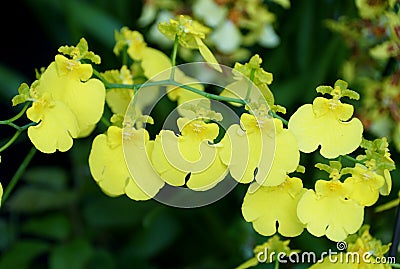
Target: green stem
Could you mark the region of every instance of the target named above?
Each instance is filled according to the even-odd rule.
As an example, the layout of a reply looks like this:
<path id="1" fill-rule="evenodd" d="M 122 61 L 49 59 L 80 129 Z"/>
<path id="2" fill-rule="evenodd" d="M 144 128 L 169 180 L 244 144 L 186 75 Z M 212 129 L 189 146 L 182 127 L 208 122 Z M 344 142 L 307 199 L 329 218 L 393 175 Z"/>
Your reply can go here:
<path id="1" fill-rule="evenodd" d="M 9 123 L 8 125 L 12 126 L 17 129 L 16 133 L 12 136 L 10 140 L 0 148 L 0 152 L 4 151 L 6 149 L 14 143 L 21 133 L 27 129 L 27 128 L 36 124 L 36 123 L 33 122 L 26 125 L 20 127 L 14 124 Z"/>
<path id="2" fill-rule="evenodd" d="M 393 268 L 400 268 L 400 264 L 394 263 L 395 264 L 391 264 L 389 265 Z"/>
<path id="3" fill-rule="evenodd" d="M 248 101 L 249 101 L 249 99 L 253 83 L 256 69 L 254 68 L 252 68 L 250 74 L 250 79 L 248 87 L 246 94 L 245 100 Z"/>
<path id="4" fill-rule="evenodd" d="M 102 81 L 106 88 L 115 88 L 113 87 L 109 86 L 113 84 L 111 83 L 109 83 L 101 74 L 101 73 L 94 69 L 93 70 L 93 75 L 94 75 L 99 79 Z M 124 84 L 120 84 L 118 85 L 122 85 Z"/>
<path id="5" fill-rule="evenodd" d="M 36 152 L 36 148 L 34 147 L 33 146 L 19 167 L 9 183 L 6 188 L 2 199 L 2 204 L 5 202 L 14 188 L 15 186 L 18 182 L 22 175 L 25 171 L 30 162 L 34 156 Z"/>
<path id="6" fill-rule="evenodd" d="M 356 159 L 348 155 L 341 155 L 341 157 L 342 157 L 353 162 L 357 163 L 364 164 L 364 162 Z"/>
<path id="7" fill-rule="evenodd" d="M 219 95 L 212 94 L 202 91 L 190 86 L 182 84 L 171 79 L 167 79 L 169 80 L 151 81 L 140 84 L 122 84 L 108 83 L 104 83 L 106 86 L 108 88 L 133 89 L 137 89 L 144 86 L 144 87 L 161 86 L 176 86 L 190 91 L 198 94 L 207 98 L 216 100 L 221 101 L 238 103 L 244 105 L 247 103 L 245 100 L 235 98 L 219 96 Z"/>
<path id="8" fill-rule="evenodd" d="M 178 35 L 175 35 L 174 44 L 173 43 L 173 48 L 171 56 L 171 61 L 172 67 L 171 71 L 170 80 L 173 80 L 174 78 L 176 63 L 176 59 L 178 48 L 179 43 L 179 39 Z"/>
<path id="9" fill-rule="evenodd" d="M 276 255 L 275 258 L 275 264 L 274 269 L 279 269 L 279 264 L 278 255 Z"/>
<path id="10" fill-rule="evenodd" d="M 27 109 L 30 103 L 31 102 L 27 102 L 19 113 L 13 117 L 7 120 L 0 121 L 0 124 L 4 124 L 11 125 L 9 124 L 15 121 L 21 117 Z"/>
<path id="11" fill-rule="evenodd" d="M 100 119 L 103 124 L 107 127 L 109 127 L 111 125 L 109 121 L 103 116 L 102 115 L 101 119 Z"/>
<path id="12" fill-rule="evenodd" d="M 17 130 L 11 139 L 5 144 L 0 148 L 0 152 L 2 152 L 10 146 L 12 145 L 22 132 L 23 131 Z"/>
<path id="13" fill-rule="evenodd" d="M 282 123 L 286 126 L 288 126 L 288 121 L 276 114 L 275 112 L 271 111 L 269 112 L 271 116 L 278 119 L 282 121 Z"/>

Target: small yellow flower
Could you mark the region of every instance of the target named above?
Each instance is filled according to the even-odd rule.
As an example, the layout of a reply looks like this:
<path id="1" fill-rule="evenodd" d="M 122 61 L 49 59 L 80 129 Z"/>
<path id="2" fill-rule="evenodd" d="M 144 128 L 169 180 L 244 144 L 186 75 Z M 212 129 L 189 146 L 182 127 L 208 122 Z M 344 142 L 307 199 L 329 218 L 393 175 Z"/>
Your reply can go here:
<path id="1" fill-rule="evenodd" d="M 143 69 L 145 76 L 150 79 L 157 75 L 161 73 L 163 77 L 158 77 L 159 80 L 169 78 L 170 72 L 164 72 L 172 67 L 171 62 L 168 56 L 167 56 L 162 52 L 153 48 L 147 46 L 141 33 L 137 31 L 133 31 L 126 27 L 122 27 L 120 31 L 115 33 L 116 44 L 114 48 L 114 52 L 117 56 L 126 46 L 128 55 L 135 61 L 139 61 Z"/>
<path id="2" fill-rule="evenodd" d="M 348 246 L 346 252 L 342 252 L 329 256 L 325 256 L 322 262 L 317 263 L 308 268 L 311 269 L 323 269 L 327 268 L 336 269 L 388 269 L 393 268 L 388 264 L 377 262 L 377 258 L 379 258 L 381 262 L 384 256 L 389 250 L 389 245 L 383 245 L 381 241 L 376 239 L 369 234 L 369 225 L 363 225 L 360 229 L 357 234 L 351 235 L 346 239 Z"/>
<path id="3" fill-rule="evenodd" d="M 275 127 L 275 151 L 273 160 L 272 165 L 268 163 L 262 162 L 258 168 L 258 171 L 255 177 L 256 181 L 264 186 L 275 186 L 281 184 L 285 179 L 287 174 L 295 171 L 299 165 L 300 157 L 300 151 L 299 153 L 297 142 L 294 136 L 290 130 L 283 128 L 282 121 L 277 119 L 273 119 Z"/>
<path id="4" fill-rule="evenodd" d="M 39 124 L 28 128 L 28 136 L 37 149 L 46 153 L 51 153 L 57 150 L 66 151 L 72 147 L 73 142 L 72 138 L 84 137 L 90 133 L 100 119 L 103 111 L 105 96 L 105 88 L 101 81 L 96 79 L 89 79 L 92 73 L 92 67 L 88 64 L 82 64 L 77 61 L 67 59 L 65 56 L 57 55 L 54 62 L 51 63 L 38 80 L 33 83 L 30 91 L 30 95 L 33 100 L 32 107 L 27 110 L 27 116 L 31 120 Z"/>
<path id="5" fill-rule="evenodd" d="M 194 190 L 208 190 L 224 179 L 228 171 L 227 167 L 220 159 L 218 153 L 220 144 L 212 144 L 213 140 L 218 136 L 219 128 L 216 123 L 206 123 L 200 119 L 195 119 L 179 118 L 177 122 L 182 135 L 176 136 L 173 131 L 166 130 L 162 130 L 157 136 L 154 143 L 154 147 L 152 155 L 152 162 L 156 170 L 162 178 L 169 184 L 175 186 L 183 186 L 185 183 L 185 178 L 190 177 L 186 183 L 187 187 Z"/>
<path id="6" fill-rule="evenodd" d="M 124 89 L 116 88 L 114 89 L 109 89 L 106 94 L 106 102 L 109 107 L 114 114 L 120 114 L 124 115 L 129 104 L 133 98 L 134 92 L 132 89 Z M 125 64 L 123 65 L 120 70 L 108 70 L 102 74 L 105 79 L 110 83 L 133 84 L 132 74 Z"/>
<path id="7" fill-rule="evenodd" d="M 281 253 L 285 254 L 288 258 L 291 254 L 301 252 L 298 250 L 291 250 L 289 246 L 290 240 L 282 241 L 278 235 L 274 235 L 268 239 L 265 243 L 255 246 L 253 250 L 254 256 L 255 257 L 251 258 L 234 269 L 248 269 L 246 268 L 257 266 L 260 262 L 271 263 L 276 260 L 276 255 L 272 255 L 275 253 Z"/>
<path id="8" fill-rule="evenodd" d="M 240 183 L 249 183 L 253 181 L 256 169 L 262 165 L 267 167 L 266 170 L 268 170 L 272 163 L 275 150 L 275 128 L 273 119 L 267 115 L 266 109 L 262 109 L 266 113 L 255 116 L 247 113 L 243 113 L 240 118 L 240 124 L 234 124 L 229 127 L 221 141 L 222 146 L 220 153 L 221 158 L 224 164 L 228 165 L 231 176 Z M 259 178 L 261 182 L 258 184 L 263 184 L 264 178 Z"/>
<path id="9" fill-rule="evenodd" d="M 289 237 L 297 236 L 302 233 L 304 226 L 299 220 L 297 216 L 297 206 L 300 199 L 306 190 L 303 188 L 302 181 L 298 178 L 291 178 L 287 177 L 285 181 L 279 185 L 272 187 L 266 187 L 260 186 L 256 183 L 251 184 L 245 196 L 242 207 L 242 212 L 244 217 L 247 222 L 252 222 L 255 230 L 262 235 L 267 236 L 273 235 L 278 231 L 281 235 Z M 279 204 L 275 202 L 279 200 Z"/>
<path id="10" fill-rule="evenodd" d="M 340 241 L 345 239 L 348 235 L 356 232 L 361 227 L 364 216 L 364 207 L 357 202 L 348 198 L 349 194 L 346 185 L 338 180 L 324 181 L 326 180 L 318 180 L 315 185 L 315 190 L 309 190 L 303 195 L 298 204 L 297 210 L 297 214 L 301 222 L 305 224 L 308 231 L 313 235 L 319 237 L 325 235 L 332 241 Z"/>
<path id="11" fill-rule="evenodd" d="M 210 63 L 213 68 L 222 73 L 222 70 L 214 56 L 207 46 L 204 44 L 203 40 L 210 31 L 210 29 L 193 19 L 189 16 L 185 15 L 179 15 L 176 19 L 172 19 L 168 22 L 161 22 L 158 26 L 158 28 L 162 34 L 164 34 L 168 39 L 173 40 L 177 37 L 180 45 L 186 48 L 193 49 L 199 49 L 200 53 L 206 61 L 206 62 Z"/>
<path id="12" fill-rule="evenodd" d="M 105 99 L 105 88 L 103 84 L 100 80 L 91 78 L 93 71 L 91 64 L 80 63 L 83 60 L 89 60 L 95 63 L 100 63 L 100 57 L 89 50 L 86 40 L 82 38 L 76 46 L 63 46 L 59 48 L 59 52 L 70 56 L 71 59 L 60 54 L 55 56 L 55 60 L 46 68 L 37 80 L 33 82 L 30 88 L 24 83 L 19 89 L 19 94 L 13 98 L 13 105 L 27 101 L 33 101 L 32 105 L 26 112 L 28 118 L 38 124 L 28 128 L 28 136 L 36 148 L 45 153 L 52 153 L 57 150 L 66 151 L 72 147 L 74 138 L 84 137 L 90 134 L 102 116 Z"/>
<path id="13" fill-rule="evenodd" d="M 345 182 L 344 182 L 349 189 L 349 198 L 358 202 L 363 206 L 370 206 L 376 203 L 379 197 L 379 189 L 384 185 L 385 181 L 384 177 L 378 174 L 372 170 L 360 164 L 356 164 L 355 168 L 346 168 L 342 170 L 351 173 L 351 177 L 346 178 Z"/>
<path id="14" fill-rule="evenodd" d="M 148 167 L 142 165 L 147 159 L 147 155 L 146 151 L 151 149 L 152 144 L 148 143 L 148 133 L 143 129 L 135 130 L 131 130 L 131 136 L 127 138 L 129 142 L 123 146 L 123 130 L 116 126 L 110 126 L 105 134 L 100 134 L 94 139 L 89 157 L 89 166 L 93 177 L 106 195 L 113 196 L 117 196 L 125 194 L 133 200 L 146 200 L 155 196 L 164 183 L 160 180 L 158 176 L 153 173 L 148 173 Z M 134 165 L 140 166 L 143 173 L 141 176 L 146 178 L 147 184 L 143 185 L 141 180 L 139 185 L 137 180 L 132 177 L 125 160 L 124 150 L 129 151 L 129 159 L 132 163 L 132 156 L 134 156 L 134 160 L 141 160 Z"/>
<path id="15" fill-rule="evenodd" d="M 361 155 L 357 156 L 357 159 L 362 160 L 367 160 L 368 166 L 372 167 L 375 172 L 379 175 L 383 176 L 385 180 L 384 185 L 379 189 L 380 194 L 385 195 L 389 195 L 392 187 L 392 181 L 391 177 L 390 172 L 396 168 L 395 164 L 391 157 L 389 150 L 389 145 L 386 137 L 383 137 L 370 141 L 363 138 L 360 147 L 365 149 L 365 155 Z"/>
<path id="16" fill-rule="evenodd" d="M 288 127 L 294 134 L 298 142 L 300 151 L 307 153 L 314 151 L 321 145 L 320 153 L 323 156 L 330 159 L 353 152 L 360 145 L 362 138 L 363 126 L 360 120 L 356 118 L 350 119 L 353 113 L 353 106 L 342 103 L 339 99 L 345 96 L 356 99 L 359 96 L 354 92 L 347 89 L 347 83 L 338 79 L 334 88 L 326 86 L 321 86 L 317 88 L 318 92 L 331 94 L 334 98 L 328 99 L 321 97 L 317 97 L 312 104 L 306 104 L 300 107 L 291 117 L 289 121 Z"/>
<path id="17" fill-rule="evenodd" d="M 274 104 L 274 98 L 272 93 L 268 86 L 272 83 L 273 79 L 272 73 L 265 71 L 261 66 L 262 60 L 257 53 L 248 61 L 250 62 L 244 64 L 236 63 L 233 70 L 233 74 L 236 81 L 233 82 L 225 87 L 225 88 L 220 94 L 221 96 L 245 99 L 248 97 L 248 100 L 252 102 L 258 102 L 261 94 L 267 102 L 271 108 Z M 250 94 L 251 95 L 247 96 L 247 92 L 249 89 L 249 83 L 251 83 L 250 87 Z M 237 103 L 231 103 L 237 106 Z"/>
<path id="18" fill-rule="evenodd" d="M 275 186 L 280 184 L 285 180 L 287 173 L 294 172 L 299 164 L 300 155 L 295 137 L 288 129 L 284 129 L 281 121 L 277 119 L 273 119 L 269 117 L 266 107 L 263 106 L 258 109 L 257 116 L 251 115 L 247 113 L 243 113 L 240 120 L 242 127 L 236 124 L 230 126 L 221 142 L 223 146 L 220 153 L 223 162 L 228 165 L 232 177 L 239 182 L 244 183 L 248 183 L 255 179 L 258 184 L 265 186 Z"/>

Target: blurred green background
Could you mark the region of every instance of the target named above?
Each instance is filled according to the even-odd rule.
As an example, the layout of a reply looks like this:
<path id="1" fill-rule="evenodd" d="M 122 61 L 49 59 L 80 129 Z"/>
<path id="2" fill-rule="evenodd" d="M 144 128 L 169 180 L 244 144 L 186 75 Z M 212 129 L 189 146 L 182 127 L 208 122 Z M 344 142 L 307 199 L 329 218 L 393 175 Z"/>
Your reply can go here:
<path id="1" fill-rule="evenodd" d="M 88 157 L 92 138 L 75 141 L 72 149 L 68 153 L 37 154 L 9 199 L 0 212 L 0 269 L 29 268 L 73 269 L 94 268 L 99 269 L 132 268 L 233 268 L 252 256 L 253 247 L 267 239 L 254 232 L 251 224 L 244 221 L 240 208 L 247 187 L 240 185 L 224 198 L 213 204 L 197 209 L 180 209 L 168 207 L 155 201 L 136 202 L 125 197 L 111 198 L 103 194 L 92 178 L 88 166 Z M 120 62 L 112 52 L 114 44 L 114 31 L 126 26 L 133 30 L 146 31 L 138 26 L 137 20 L 141 13 L 142 2 L 133 0 L 64 0 L 19 0 L 9 2 L 2 7 L 1 26 L 2 39 L 0 53 L 0 97 L 1 119 L 6 119 L 14 115 L 19 110 L 11 107 L 11 99 L 17 92 L 18 86 L 23 82 L 30 84 L 35 80 L 35 69 L 46 66 L 53 60 L 58 48 L 63 45 L 75 45 L 82 36 L 89 42 L 89 49 L 101 55 L 102 61 L 99 71 L 120 67 Z M 340 77 L 340 68 L 349 53 L 341 37 L 328 30 L 323 23 L 325 19 L 336 18 L 341 15 L 356 16 L 356 11 L 353 1 L 343 0 L 331 0 L 311 1 L 292 1 L 292 7 L 286 10 L 265 0 L 277 17 L 275 28 L 282 41 L 278 47 L 267 49 L 256 45 L 250 48 L 252 52 L 262 56 L 264 69 L 273 73 L 274 79 L 271 89 L 275 95 L 276 103 L 286 107 L 290 116 L 301 104 L 311 102 L 316 95 L 315 87 L 322 84 L 331 85 Z M 25 135 L 21 135 L 16 144 L 2 154 L 2 161 L 0 165 L 0 180 L 5 187 L 32 146 Z M 395 209 L 377 214 L 367 207 L 365 222 L 371 224 L 371 233 L 386 243 L 390 242 L 394 223 Z M 292 249 L 321 252 L 334 245 L 324 238 L 314 238 L 304 231 L 302 235 L 291 240 Z M 389 197 L 381 197 L 378 204 L 388 201 L 397 197 L 399 172 L 393 172 L 394 190 Z M 310 154 L 302 157 L 302 165 L 312 165 L 319 159 L 318 155 Z M 12 136 L 12 129 L 1 125 L 1 138 Z M 104 131 L 106 126 L 99 124 L 92 137 Z M 282 266 L 280 268 L 308 268 L 305 265 Z M 393 160 L 399 160 L 399 154 L 392 149 Z M 272 268 L 267 263 L 257 268 Z M 149 42 L 150 46 L 159 47 Z"/>

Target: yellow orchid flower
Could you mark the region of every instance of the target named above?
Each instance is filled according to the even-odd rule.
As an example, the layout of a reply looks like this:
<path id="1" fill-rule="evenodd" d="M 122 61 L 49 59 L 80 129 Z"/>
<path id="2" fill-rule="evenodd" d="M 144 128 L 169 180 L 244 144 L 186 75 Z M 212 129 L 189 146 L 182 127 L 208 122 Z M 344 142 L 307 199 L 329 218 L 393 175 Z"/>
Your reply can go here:
<path id="1" fill-rule="evenodd" d="M 315 185 L 315 190 L 309 190 L 303 195 L 298 204 L 297 211 L 297 215 L 301 222 L 305 224 L 308 231 L 313 235 L 319 237 L 325 235 L 332 241 L 340 241 L 345 239 L 348 235 L 356 232 L 362 226 L 364 215 L 364 207 L 362 206 L 356 201 L 349 199 L 348 189 L 345 184 L 337 180 L 326 181 L 324 180 L 318 180 Z"/>
<path id="2" fill-rule="evenodd" d="M 303 187 L 302 181 L 298 178 L 293 178 L 287 177 L 285 181 L 278 186 L 268 187 L 260 186 L 256 183 L 251 184 L 244 198 L 242 209 L 242 214 L 247 222 L 252 222 L 255 230 L 262 235 L 266 236 L 270 236 L 278 232 L 283 236 L 294 237 L 301 234 L 304 228 L 304 224 L 300 222 L 297 216 L 297 206 L 300 199 L 306 190 Z M 279 200 L 279 204 L 275 202 Z"/>
<path id="3" fill-rule="evenodd" d="M 285 181 L 287 173 L 294 172 L 299 164 L 300 155 L 295 137 L 288 129 L 284 129 L 281 121 L 277 119 L 273 119 L 269 117 L 266 107 L 262 106 L 259 110 L 257 116 L 251 115 L 247 113 L 243 113 L 240 119 L 242 127 L 236 124 L 230 126 L 221 142 L 223 146 L 220 153 L 222 161 L 228 165 L 232 177 L 239 182 L 244 183 L 248 183 L 255 179 L 258 184 L 265 186 L 275 186 L 280 184 Z"/>
<path id="4" fill-rule="evenodd" d="M 353 152 L 360 145 L 362 138 L 363 126 L 360 120 L 356 118 L 350 120 L 354 109 L 351 105 L 342 103 L 339 99 L 344 96 L 347 96 L 354 99 L 358 99 L 358 94 L 352 91 L 347 89 L 347 83 L 339 79 L 335 84 L 334 88 L 326 86 L 321 86 L 317 88 L 318 92 L 331 94 L 334 98 L 328 99 L 318 96 L 313 102 L 313 104 L 306 104 L 302 106 L 293 114 L 289 120 L 288 127 L 293 133 L 297 139 L 300 151 L 309 153 L 321 146 L 320 152 L 322 156 L 330 159 Z"/>
<path id="5" fill-rule="evenodd" d="M 109 107 L 114 114 L 120 114 L 124 115 L 126 111 L 128 106 L 132 99 L 134 95 L 134 91 L 131 89 L 126 89 L 116 88 L 114 89 L 109 89 L 106 94 L 106 102 Z M 103 77 L 110 83 L 134 84 L 133 80 L 132 75 L 130 71 L 125 64 L 123 65 L 120 70 L 108 70 L 102 73 Z"/>
<path id="6" fill-rule="evenodd" d="M 221 96 L 237 98 L 243 99 L 247 99 L 252 102 L 258 102 L 260 97 L 263 96 L 271 108 L 274 104 L 274 98 L 272 93 L 268 86 L 272 83 L 273 79 L 273 74 L 266 71 L 261 67 L 262 60 L 258 54 L 256 54 L 248 61 L 250 62 L 244 64 L 236 63 L 232 72 L 234 77 L 235 81 L 226 86 L 224 90 L 220 94 Z M 239 106 L 239 104 L 235 103 L 231 103 L 232 105 Z M 248 90 L 250 90 L 250 95 L 247 94 Z"/>
<path id="7" fill-rule="evenodd" d="M 383 245 L 381 241 L 376 239 L 369 234 L 369 225 L 363 225 L 357 233 L 348 237 L 346 241 L 348 245 L 346 251 L 331 255 L 325 256 L 323 260 L 309 267 L 309 269 L 384 269 L 388 269 L 392 268 L 390 264 L 381 262 L 384 257 L 385 253 L 389 251 L 389 245 Z"/>
<path id="8" fill-rule="evenodd" d="M 194 20 L 188 15 L 180 15 L 175 19 L 170 19 L 169 22 L 161 22 L 158 26 L 158 28 L 162 34 L 164 34 L 168 39 L 173 40 L 177 37 L 180 45 L 186 48 L 193 49 L 199 49 L 200 53 L 206 61 L 211 67 L 220 72 L 222 72 L 222 70 L 218 63 L 213 54 L 203 41 L 206 35 L 210 32 L 209 28 Z"/>
<path id="9" fill-rule="evenodd" d="M 376 203 L 379 197 L 379 190 L 385 183 L 384 177 L 378 174 L 371 169 L 369 169 L 365 166 L 360 164 L 356 164 L 354 168 L 346 168 L 342 170 L 343 174 L 344 172 L 351 173 L 351 176 L 347 178 L 344 182 L 349 189 L 349 198 L 358 202 L 363 206 L 370 206 Z"/>
<path id="10" fill-rule="evenodd" d="M 114 52 L 117 56 L 126 46 L 128 55 L 135 61 L 139 61 L 143 69 L 145 76 L 150 79 L 159 74 L 162 74 L 162 77 L 158 76 L 158 79 L 168 79 L 170 75 L 170 72 L 164 72 L 172 67 L 170 59 L 162 52 L 156 49 L 147 46 L 145 42 L 142 34 L 137 31 L 133 31 L 126 27 L 122 27 L 120 32 L 115 32 L 116 45 L 114 47 Z"/>
<path id="11" fill-rule="evenodd" d="M 151 142 L 147 148 L 142 145 L 145 144 L 147 147 L 148 137 L 147 131 L 143 129 L 135 130 L 131 130 L 131 135 L 128 140 L 134 144 L 123 144 L 123 132 L 122 128 L 115 126 L 110 126 L 105 134 L 100 134 L 94 139 L 89 157 L 89 165 L 92 176 L 106 195 L 113 196 L 117 196 L 125 194 L 133 200 L 146 200 L 155 196 L 164 183 L 157 176 L 147 178 L 149 185 L 139 185 L 132 176 L 125 160 L 124 149 L 129 150 L 129 160 L 132 161 L 132 151 L 141 159 L 146 155 L 146 150 L 151 151 Z M 144 174 L 142 176 L 148 177 L 147 169 L 143 169 Z M 139 166 L 139 163 L 134 164 Z"/>
<path id="12" fill-rule="evenodd" d="M 224 179 L 228 171 L 227 166 L 223 164 L 218 155 L 220 144 L 211 144 L 218 135 L 219 131 L 219 126 L 215 123 L 206 123 L 201 119 L 195 119 L 179 118 L 177 122 L 182 135 L 176 136 L 173 131 L 163 130 L 156 136 L 152 157 L 152 162 L 156 170 L 162 178 L 169 184 L 173 186 L 182 186 L 186 183 L 189 188 L 195 190 L 208 190 Z M 186 177 L 190 178 L 186 182 Z"/>

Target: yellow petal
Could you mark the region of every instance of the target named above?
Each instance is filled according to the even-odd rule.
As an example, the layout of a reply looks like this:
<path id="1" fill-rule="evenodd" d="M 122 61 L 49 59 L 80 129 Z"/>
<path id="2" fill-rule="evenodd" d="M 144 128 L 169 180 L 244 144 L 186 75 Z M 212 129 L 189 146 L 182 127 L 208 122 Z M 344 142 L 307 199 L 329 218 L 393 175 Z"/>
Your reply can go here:
<path id="1" fill-rule="evenodd" d="M 347 122 L 343 122 L 336 119 L 334 114 L 328 113 L 316 118 L 311 104 L 307 104 L 300 107 L 290 118 L 288 127 L 296 137 L 300 151 L 307 153 L 309 153 L 317 149 L 320 144 L 321 147 L 320 152 L 322 156 L 330 159 L 353 152 L 361 143 L 363 128 L 361 121 L 355 118 Z"/>
<path id="2" fill-rule="evenodd" d="M 262 235 L 267 236 L 275 234 L 278 226 L 278 232 L 284 236 L 296 236 L 302 233 L 304 226 L 297 217 L 296 211 L 298 202 L 302 195 L 305 191 L 299 178 L 287 178 L 287 180 L 279 186 L 273 187 L 268 187 L 258 186 L 257 190 L 253 192 L 248 190 L 243 201 L 242 210 L 243 215 L 246 221 L 252 222 L 255 230 Z M 257 183 L 253 183 L 252 185 L 257 185 Z"/>
<path id="3" fill-rule="evenodd" d="M 143 51 L 141 64 L 144 71 L 145 76 L 149 79 L 156 77 L 156 80 L 162 80 L 170 78 L 170 73 L 171 63 L 169 58 L 162 52 L 158 50 L 148 47 L 146 47 Z"/>
<path id="4" fill-rule="evenodd" d="M 213 54 L 210 50 L 203 42 L 200 37 L 194 36 L 195 40 L 199 48 L 200 53 L 206 61 L 211 67 L 219 72 L 222 72 L 222 70 L 218 62 Z"/>
<path id="5" fill-rule="evenodd" d="M 261 151 L 253 146 L 251 151 L 250 141 L 250 137 L 246 135 L 245 130 L 244 132 L 238 124 L 234 124 L 229 127 L 224 136 L 221 142 L 222 147 L 219 153 L 221 159 L 224 164 L 228 165 L 231 176 L 237 181 L 241 183 L 247 183 L 251 182 L 254 178 L 254 172 L 259 163 L 261 156 Z"/>
<path id="6" fill-rule="evenodd" d="M 392 181 L 390 173 L 388 169 L 385 169 L 383 174 L 385 181 L 384 185 L 380 188 L 380 194 L 386 196 L 390 194 L 392 187 Z"/>
<path id="7" fill-rule="evenodd" d="M 347 200 L 342 195 L 344 188 L 343 183 L 330 181 L 318 180 L 316 183 L 316 192 L 309 190 L 303 195 L 298 204 L 297 211 L 297 215 L 301 222 L 305 224 L 308 231 L 313 235 L 319 237 L 325 235 L 331 240 L 336 242 L 344 240 L 348 235 L 356 232 L 362 226 L 364 215 L 364 208 L 355 201 L 349 199 Z"/>
<path id="8" fill-rule="evenodd" d="M 200 172 L 192 172 L 189 179 L 187 183 L 187 187 L 194 190 L 198 191 L 203 190 L 208 190 L 212 188 L 217 184 L 224 179 L 228 172 L 228 169 L 226 165 L 222 163 L 220 159 L 217 154 L 211 155 L 207 154 L 207 157 L 211 156 L 211 159 L 215 160 L 206 168 L 208 169 L 203 170 L 197 169 L 200 167 L 196 167 L 192 170 L 196 170 Z M 215 153 L 215 151 L 217 146 L 213 145 L 209 145 L 208 143 L 202 143 L 203 147 L 212 148 Z M 202 152 L 206 152 L 203 149 Z"/>
<path id="9" fill-rule="evenodd" d="M 265 148 L 263 152 L 274 156 L 273 157 L 272 166 L 270 159 L 264 158 L 266 161 L 261 161 L 257 174 L 255 178 L 258 183 L 264 186 L 275 186 L 284 182 L 287 174 L 295 171 L 299 164 L 300 156 L 296 139 L 290 130 L 281 127 L 280 131 L 277 127 L 275 139 L 264 140 L 263 148 Z M 281 121 L 275 118 L 274 121 L 276 126 L 282 125 Z"/>
<path id="10" fill-rule="evenodd" d="M 36 148 L 42 152 L 47 153 L 52 153 L 58 150 L 64 152 L 70 149 L 73 144 L 73 138 L 77 137 L 79 133 L 79 127 L 74 114 L 66 105 L 56 100 L 51 106 L 47 108 L 41 116 L 39 124 L 28 128 L 28 136 Z M 28 119 L 33 114 L 37 114 L 34 106 L 27 110 Z"/>
<path id="11" fill-rule="evenodd" d="M 102 116 L 105 100 L 105 88 L 103 83 L 97 79 L 91 79 L 84 83 L 63 78 L 58 81 L 62 87 L 63 91 L 58 91 L 58 94 L 53 94 L 53 98 L 60 100 L 70 107 L 76 116 L 80 128 L 83 132 L 78 136 L 82 136 L 90 127 L 98 122 Z M 56 88 L 56 85 L 52 86 Z"/>
<path id="12" fill-rule="evenodd" d="M 87 81 L 92 75 L 93 70 L 91 64 L 82 64 L 78 61 L 69 59 L 64 56 L 59 54 L 55 56 L 55 66 L 57 70 L 57 73 L 59 77 L 66 77 L 71 80 L 80 81 Z"/>
<path id="13" fill-rule="evenodd" d="M 220 93 L 220 97 L 221 96 L 240 99 L 245 100 L 247 96 L 248 100 L 254 102 L 258 102 L 263 96 L 259 88 L 253 83 L 242 75 L 240 75 L 239 79 L 227 85 L 224 90 Z M 232 102 L 228 102 L 231 104 L 235 106 L 241 106 L 243 105 L 238 103 Z M 248 97 L 247 94 L 248 90 L 250 90 L 250 93 Z"/>
<path id="14" fill-rule="evenodd" d="M 132 177 L 128 182 L 125 191 L 128 197 L 134 200 L 146 200 L 155 196 L 164 185 L 165 183 L 155 171 L 151 162 L 151 158 L 155 141 L 150 141 L 146 129 L 130 130 L 128 136 L 126 131 L 124 134 L 124 140 L 123 144 L 125 157 L 126 162 Z"/>
<path id="15" fill-rule="evenodd" d="M 178 147 L 178 139 L 172 131 L 166 130 L 161 130 L 154 141 L 154 147 L 151 156 L 152 163 L 155 169 L 160 176 L 164 180 L 169 184 L 173 186 L 181 186 L 185 184 L 185 178 L 188 173 L 187 171 L 178 170 L 175 166 L 171 165 L 169 161 L 165 155 L 165 153 L 169 153 L 168 156 L 175 156 L 179 157 L 181 154 L 172 154 L 164 149 L 164 145 L 171 145 L 171 148 L 176 150 Z"/>
<path id="16" fill-rule="evenodd" d="M 125 89 L 112 89 L 107 91 L 106 96 L 106 101 L 111 110 L 114 114 L 118 114 L 125 115 L 128 106 L 132 99 L 134 94 L 133 90 Z"/>
<path id="17" fill-rule="evenodd" d="M 99 185 L 105 194 L 112 196 L 118 196 L 124 194 L 126 186 L 131 177 L 125 163 L 122 146 L 120 142 L 116 141 L 117 146 L 113 147 L 110 144 L 108 134 L 114 131 L 118 131 L 121 135 L 120 128 L 111 125 L 108 130 L 107 135 L 103 134 L 99 135 L 93 140 L 92 147 L 89 157 L 89 166 L 92 176 Z"/>

